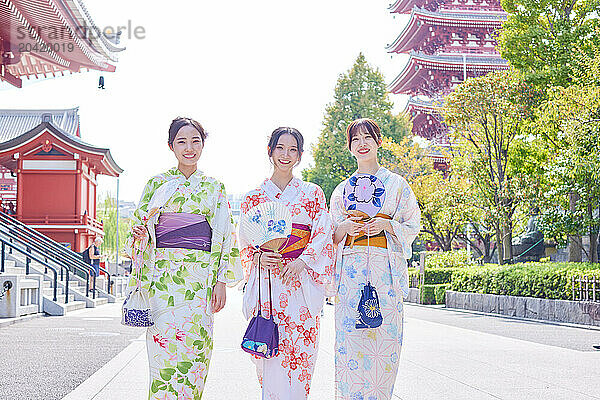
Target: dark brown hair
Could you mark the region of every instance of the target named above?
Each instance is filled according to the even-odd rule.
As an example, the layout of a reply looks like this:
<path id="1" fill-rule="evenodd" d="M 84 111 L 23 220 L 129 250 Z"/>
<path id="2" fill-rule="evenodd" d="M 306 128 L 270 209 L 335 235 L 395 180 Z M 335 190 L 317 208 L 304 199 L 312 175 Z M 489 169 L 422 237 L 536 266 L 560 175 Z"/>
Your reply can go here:
<path id="1" fill-rule="evenodd" d="M 268 148 L 268 154 L 270 158 L 278 142 L 280 137 L 285 134 L 288 134 L 294 137 L 297 143 L 299 153 L 303 153 L 304 139 L 302 135 L 297 129 L 289 127 L 279 127 L 274 130 L 271 135 L 269 139 Z"/>
<path id="2" fill-rule="evenodd" d="M 200 123 L 193 119 L 185 117 L 176 117 L 170 124 L 169 131 L 168 143 L 171 147 L 179 130 L 185 126 L 190 126 L 196 129 L 199 133 L 202 139 L 203 144 L 207 136 L 206 132 Z"/>
<path id="3" fill-rule="evenodd" d="M 373 120 L 369 118 L 361 118 L 355 120 L 348 126 L 346 131 L 347 139 L 347 143 L 349 150 L 351 147 L 351 143 L 352 139 L 356 134 L 362 130 L 366 131 L 378 144 L 382 141 L 382 137 L 380 128 L 377 123 Z"/>

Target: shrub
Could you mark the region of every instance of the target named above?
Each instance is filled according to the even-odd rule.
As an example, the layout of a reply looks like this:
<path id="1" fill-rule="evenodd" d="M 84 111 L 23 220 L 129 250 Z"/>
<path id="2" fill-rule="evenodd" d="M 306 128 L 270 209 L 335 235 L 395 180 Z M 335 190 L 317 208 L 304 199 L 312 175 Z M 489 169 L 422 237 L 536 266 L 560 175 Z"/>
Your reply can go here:
<path id="1" fill-rule="evenodd" d="M 423 285 L 420 290 L 420 298 L 421 304 L 445 304 L 445 293 L 449 285 L 445 284 L 436 284 L 434 285 Z"/>
<path id="2" fill-rule="evenodd" d="M 469 266 L 474 264 L 470 254 L 467 250 L 463 249 L 464 250 L 459 250 L 444 252 L 427 252 L 426 263 L 426 268 L 453 268 Z"/>
<path id="3" fill-rule="evenodd" d="M 471 268 L 454 271 L 451 281 L 451 288 L 455 291 L 504 295 L 572 300 L 572 276 L 584 275 L 600 277 L 600 264 L 572 263 L 523 263 L 513 265 L 498 266 L 494 265 L 483 267 Z"/>
<path id="4" fill-rule="evenodd" d="M 453 274 L 457 271 L 461 271 L 465 268 L 455 267 L 450 268 L 425 268 L 424 284 L 449 284 L 452 282 L 452 278 Z M 419 275 L 419 270 L 415 268 L 409 268 L 409 282 L 413 283 Z M 419 286 L 414 284 L 410 287 L 417 287 Z"/>

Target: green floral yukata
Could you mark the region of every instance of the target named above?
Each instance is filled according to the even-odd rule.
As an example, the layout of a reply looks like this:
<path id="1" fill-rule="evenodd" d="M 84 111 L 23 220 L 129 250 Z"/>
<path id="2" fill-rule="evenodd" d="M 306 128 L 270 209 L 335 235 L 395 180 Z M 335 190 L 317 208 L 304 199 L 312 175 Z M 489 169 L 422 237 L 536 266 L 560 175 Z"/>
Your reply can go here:
<path id="1" fill-rule="evenodd" d="M 176 167 L 164 173 L 154 177 L 147 183 L 133 219 L 134 225 L 146 225 L 150 233 L 150 239 L 137 246 L 143 258 L 141 280 L 142 287 L 148 294 L 155 324 L 147 329 L 147 346 L 150 374 L 149 399 L 201 399 L 213 347 L 213 314 L 210 308 L 212 289 L 218 281 L 233 285 L 243 278 L 232 220 L 224 187 L 222 183 L 197 171 L 187 179 Z M 155 247 L 154 225 L 162 212 L 177 213 L 194 213 L 204 215 L 212 229 L 211 251 Z M 135 286 L 138 281 L 132 275 L 130 286 Z M 130 249 L 133 245 L 133 238 L 130 238 Z"/>

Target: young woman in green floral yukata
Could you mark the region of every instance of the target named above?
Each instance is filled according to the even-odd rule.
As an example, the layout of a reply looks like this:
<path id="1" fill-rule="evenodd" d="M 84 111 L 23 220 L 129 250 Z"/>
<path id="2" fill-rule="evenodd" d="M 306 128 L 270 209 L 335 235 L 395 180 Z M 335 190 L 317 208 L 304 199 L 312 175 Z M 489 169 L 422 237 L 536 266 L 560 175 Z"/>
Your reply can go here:
<path id="1" fill-rule="evenodd" d="M 177 118 L 170 124 L 168 144 L 179 165 L 150 179 L 145 187 L 138 207 L 134 214 L 134 224 L 128 247 L 143 257 L 140 283 L 150 300 L 154 325 L 148 328 L 146 337 L 150 376 L 149 399 L 172 399 L 176 400 L 201 399 L 209 366 L 213 345 L 213 316 L 226 305 L 226 285 L 233 286 L 243 278 L 232 219 L 223 183 L 198 170 L 197 165 L 205 144 L 207 134 L 198 122 L 188 118 Z M 138 285 L 135 271 L 132 271 L 131 287 Z"/>

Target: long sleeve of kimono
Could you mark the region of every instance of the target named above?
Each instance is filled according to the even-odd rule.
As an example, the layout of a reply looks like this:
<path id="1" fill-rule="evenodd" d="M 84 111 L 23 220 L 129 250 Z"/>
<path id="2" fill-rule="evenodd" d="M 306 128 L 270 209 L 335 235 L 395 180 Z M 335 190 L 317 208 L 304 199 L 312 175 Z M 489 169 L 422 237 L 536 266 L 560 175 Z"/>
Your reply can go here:
<path id="1" fill-rule="evenodd" d="M 252 270 L 253 264 L 253 260 L 255 249 L 251 246 L 249 241 L 242 230 L 240 228 L 238 232 L 238 237 L 240 249 L 240 256 L 241 264 L 243 269 L 244 277 L 244 281 L 247 282 L 250 276 Z M 244 201 L 241 206 L 242 213 L 244 214 L 247 207 L 247 205 Z"/>
<path id="2" fill-rule="evenodd" d="M 314 190 L 314 204 L 311 202 L 305 206 L 311 209 L 310 213 L 314 214 L 311 230 L 311 235 L 308 243 L 305 249 L 299 257 L 314 272 L 319 275 L 319 280 L 323 283 L 329 283 L 333 275 L 334 260 L 333 237 L 333 226 L 330 215 L 328 211 L 324 194 L 321 188 L 317 186 Z"/>
<path id="3" fill-rule="evenodd" d="M 217 280 L 226 284 L 231 287 L 236 285 L 243 277 L 233 222 L 230 211 L 224 186 L 222 184 L 217 193 L 217 198 L 212 225 L 213 230 L 211 251 L 218 264 L 217 271 Z"/>
<path id="4" fill-rule="evenodd" d="M 412 244 L 419 232 L 421 226 L 420 222 L 421 218 L 421 213 L 415 195 L 407 182 L 404 178 L 400 178 L 399 193 L 399 199 L 397 208 L 390 223 L 394 234 L 390 236 L 397 244 L 405 259 L 410 259 L 412 256 Z"/>
<path id="5" fill-rule="evenodd" d="M 147 273 L 149 268 L 144 268 L 139 264 L 144 263 L 150 259 L 150 252 L 152 248 L 152 242 L 148 239 L 136 243 L 131 230 L 127 237 L 125 250 L 132 260 L 132 271 L 129 284 L 130 287 L 137 285 L 137 281 L 140 275 L 142 282 L 148 281 Z M 156 182 L 155 178 L 151 178 L 147 183 L 144 189 L 137 207 L 132 216 L 132 226 L 145 225 L 145 218 L 148 212 L 148 206 L 154 192 L 160 184 Z M 141 267 L 141 275 L 136 269 Z M 141 256 L 141 260 L 136 258 Z"/>

